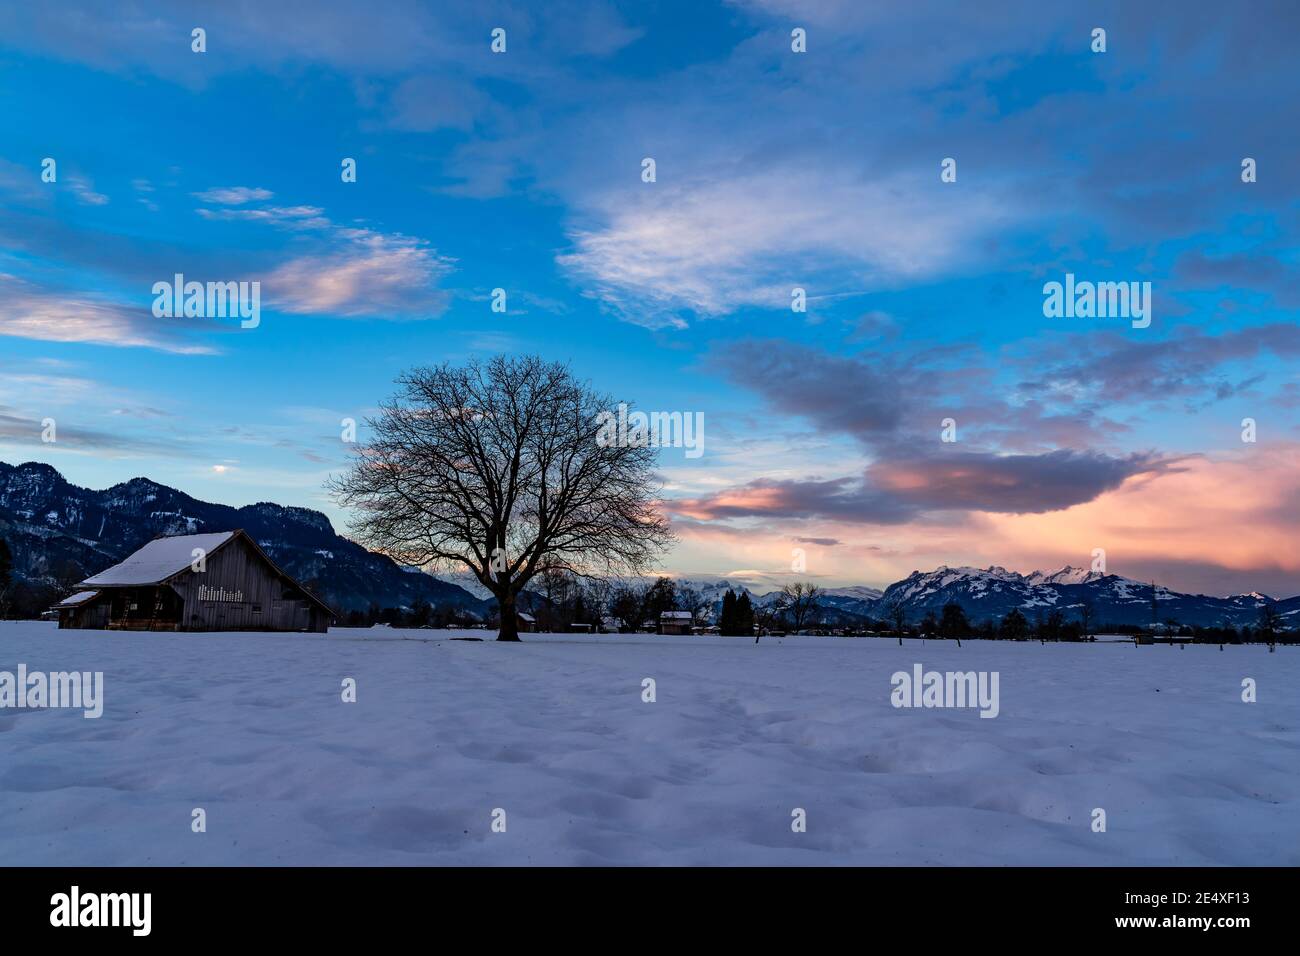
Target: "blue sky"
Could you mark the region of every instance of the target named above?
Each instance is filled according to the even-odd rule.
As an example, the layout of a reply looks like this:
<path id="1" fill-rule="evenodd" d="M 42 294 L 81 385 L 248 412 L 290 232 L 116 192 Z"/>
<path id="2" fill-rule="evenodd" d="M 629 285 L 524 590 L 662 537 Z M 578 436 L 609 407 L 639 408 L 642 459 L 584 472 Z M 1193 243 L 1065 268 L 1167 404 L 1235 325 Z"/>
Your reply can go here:
<path id="1" fill-rule="evenodd" d="M 403 367 L 501 352 L 538 352 L 641 408 L 703 412 L 707 450 L 700 460 L 663 450 L 665 497 L 681 540 L 666 569 L 779 583 L 797 546 L 820 582 L 881 584 L 934 564 L 1079 565 L 1106 547 L 1113 570 L 1198 591 L 1298 591 L 1297 258 L 1296 9 L 1293 4 L 1110 3 L 886 4 L 819 2 L 473 4 L 327 3 L 8 5 L 0 20 L 0 460 L 49 460 L 74 482 L 100 488 L 142 474 L 213 501 L 306 504 L 345 524 L 321 486 L 347 460 L 339 420 L 369 415 Z M 260 280 L 262 325 L 153 317 L 151 285 L 178 272 L 201 281 Z M 1042 285 L 1069 272 L 1094 281 L 1151 281 L 1155 316 L 1146 330 L 1119 319 L 1045 319 Z M 808 313 L 790 311 L 792 287 L 808 289 Z M 940 421 L 956 419 L 958 443 L 940 444 Z M 1241 182 L 1242 158 L 1258 161 L 1258 182 Z M 342 158 L 357 159 L 357 182 L 340 181 Z M 940 182 L 943 158 L 957 159 L 957 182 Z M 489 310 L 495 287 L 507 290 L 508 313 Z M 1259 441 L 1241 442 L 1244 417 L 1258 421 Z M 42 419 L 58 422 L 58 442 L 40 441 Z M 207 30 L 207 53 L 191 51 L 192 28 Z M 57 182 L 41 182 L 42 158 L 57 160 Z M 793 28 L 807 30 L 807 53 L 791 52 Z M 1093 27 L 1107 29 L 1107 52 L 1091 51 Z M 494 27 L 506 29 L 506 53 L 489 50 Z M 657 182 L 641 181 L 642 158 L 656 159 Z"/>

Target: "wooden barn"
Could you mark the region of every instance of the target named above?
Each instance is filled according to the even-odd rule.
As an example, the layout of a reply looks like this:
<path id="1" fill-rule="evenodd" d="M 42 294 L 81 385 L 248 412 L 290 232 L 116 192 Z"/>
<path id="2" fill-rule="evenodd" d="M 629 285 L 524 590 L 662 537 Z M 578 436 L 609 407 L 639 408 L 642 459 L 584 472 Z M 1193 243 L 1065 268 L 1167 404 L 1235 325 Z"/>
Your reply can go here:
<path id="1" fill-rule="evenodd" d="M 665 611 L 660 614 L 658 633 L 663 634 L 691 634 L 694 622 L 692 613 L 685 611 Z"/>
<path id="2" fill-rule="evenodd" d="M 60 629 L 98 629 L 162 631 L 269 631 L 326 632 L 333 615 L 326 605 L 278 568 L 252 538 L 241 530 L 228 532 L 164 537 L 153 540 L 119 564 L 80 583 L 79 590 L 56 606 Z"/>

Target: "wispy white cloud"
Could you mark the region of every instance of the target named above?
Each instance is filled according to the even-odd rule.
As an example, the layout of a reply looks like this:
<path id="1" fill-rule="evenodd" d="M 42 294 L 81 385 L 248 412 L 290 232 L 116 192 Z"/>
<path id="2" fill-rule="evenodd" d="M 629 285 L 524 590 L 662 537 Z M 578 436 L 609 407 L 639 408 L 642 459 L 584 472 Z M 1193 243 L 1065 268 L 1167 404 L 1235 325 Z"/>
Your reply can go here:
<path id="1" fill-rule="evenodd" d="M 155 191 L 155 188 L 149 180 L 144 178 L 132 179 L 132 186 L 137 194 L 137 202 L 144 206 L 151 212 L 158 212 L 160 208 L 158 204 L 153 200 L 152 195 Z"/>
<path id="2" fill-rule="evenodd" d="M 255 208 L 223 208 L 213 209 L 201 207 L 195 211 L 200 217 L 210 221 L 242 221 L 259 222 L 290 229 L 324 229 L 332 224 L 323 214 L 324 210 L 319 207 L 307 205 L 298 206 Z"/>
<path id="3" fill-rule="evenodd" d="M 70 175 L 65 179 L 68 185 L 76 199 L 83 204 L 99 206 L 105 205 L 110 201 L 108 196 L 95 191 L 91 182 L 82 176 Z"/>
<path id="4" fill-rule="evenodd" d="M 338 229 L 330 250 L 293 259 L 277 268 L 264 280 L 275 308 L 299 314 L 323 313 L 337 316 L 406 319 L 432 318 L 445 311 L 448 294 L 437 287 L 438 280 L 452 270 L 452 260 L 439 255 L 423 240 L 398 234 L 386 234 L 364 229 Z"/>
<path id="5" fill-rule="evenodd" d="M 1011 218 L 1010 204 L 984 191 L 945 189 L 936 172 L 931 183 L 917 179 L 865 180 L 852 170 L 790 166 L 674 187 L 640 183 L 635 199 L 625 192 L 607 194 L 599 201 L 592 225 L 573 231 L 574 251 L 557 257 L 560 264 L 593 293 L 633 321 L 655 327 L 681 323 L 673 314 L 680 309 L 714 317 L 744 306 L 788 307 L 792 288 L 799 285 L 815 297 L 819 279 L 841 287 L 847 276 L 868 289 L 921 279 L 961 266 L 968 259 L 972 240 Z"/>
<path id="6" fill-rule="evenodd" d="M 146 308 L 126 306 L 104 297 L 38 286 L 9 275 L 0 274 L 0 335 L 55 342 L 77 342 L 119 347 L 146 347 L 179 354 L 213 354 L 216 349 L 182 340 L 164 321 L 156 318 Z"/>
<path id="7" fill-rule="evenodd" d="M 200 192 L 192 193 L 195 197 L 205 202 L 226 205 L 242 205 L 252 201 L 264 201 L 273 197 L 273 191 L 258 187 L 232 186 L 230 187 L 213 187 Z"/>
<path id="8" fill-rule="evenodd" d="M 402 319 L 434 318 L 446 310 L 448 294 L 437 286 L 440 279 L 452 271 L 454 260 L 438 254 L 427 241 L 413 236 L 332 222 L 321 207 L 309 205 L 276 206 L 248 205 L 272 197 L 269 190 L 229 187 L 194 194 L 200 198 L 218 204 L 218 208 L 200 207 L 195 212 L 208 221 L 246 221 L 299 232 L 312 249 L 276 266 L 263 278 L 267 305 L 287 313 Z"/>

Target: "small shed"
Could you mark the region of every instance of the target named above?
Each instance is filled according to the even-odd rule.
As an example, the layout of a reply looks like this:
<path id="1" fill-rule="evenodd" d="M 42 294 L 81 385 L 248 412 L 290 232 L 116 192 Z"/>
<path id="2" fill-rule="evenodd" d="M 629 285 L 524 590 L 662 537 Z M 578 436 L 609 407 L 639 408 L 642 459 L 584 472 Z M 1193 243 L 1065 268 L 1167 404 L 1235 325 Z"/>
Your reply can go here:
<path id="1" fill-rule="evenodd" d="M 80 583 L 79 590 L 55 606 L 61 629 L 159 630 L 168 631 L 272 631 L 325 632 L 334 617 L 328 606 L 275 565 L 258 544 L 241 529 L 227 532 L 163 537 L 152 540 L 122 562 Z"/>
<path id="2" fill-rule="evenodd" d="M 534 615 L 522 612 L 516 612 L 517 624 L 517 630 L 521 633 L 530 633 L 536 631 L 536 620 Z"/>
<path id="3" fill-rule="evenodd" d="M 687 611 L 665 611 L 660 614 L 658 630 L 660 634 L 684 634 L 688 635 L 692 633 L 693 615 Z"/>

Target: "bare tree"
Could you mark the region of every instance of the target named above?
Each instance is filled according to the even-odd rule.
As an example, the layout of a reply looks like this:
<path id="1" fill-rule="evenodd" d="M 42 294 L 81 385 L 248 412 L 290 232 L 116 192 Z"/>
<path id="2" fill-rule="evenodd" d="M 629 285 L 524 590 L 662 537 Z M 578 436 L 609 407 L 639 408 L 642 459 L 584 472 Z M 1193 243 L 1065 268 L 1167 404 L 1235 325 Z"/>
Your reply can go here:
<path id="1" fill-rule="evenodd" d="M 705 596 L 699 589 L 689 586 L 679 586 L 677 590 L 677 602 L 680 609 L 690 612 L 692 616 L 692 623 L 697 626 L 707 626 L 713 613 L 714 602 Z"/>
<path id="2" fill-rule="evenodd" d="M 358 448 L 349 471 L 328 484 L 338 503 L 356 512 L 350 527 L 360 542 L 406 564 L 432 568 L 465 567 L 496 597 L 501 617 L 498 641 L 518 641 L 516 597 L 544 564 L 585 577 L 596 573 L 645 572 L 673 538 L 656 506 L 655 449 L 646 443 L 598 441 L 600 413 L 614 407 L 613 399 L 576 380 L 566 366 L 531 356 L 512 358 L 497 356 L 485 362 L 412 369 L 397 379 L 398 391 L 367 424 L 374 438 Z"/>
<path id="3" fill-rule="evenodd" d="M 1082 631 L 1082 636 L 1085 641 L 1091 637 L 1091 627 L 1095 611 L 1093 603 L 1086 598 L 1080 605 L 1079 614 Z"/>
<path id="4" fill-rule="evenodd" d="M 802 630 L 806 622 L 810 621 L 818 608 L 820 599 L 821 589 L 812 583 L 797 582 L 797 583 L 784 585 L 781 590 L 783 610 L 790 618 L 795 632 Z"/>
<path id="5" fill-rule="evenodd" d="M 887 619 L 892 625 L 901 647 L 903 643 L 903 632 L 906 615 L 905 601 L 900 596 L 894 596 L 885 603 L 882 609 Z"/>
<path id="6" fill-rule="evenodd" d="M 603 627 L 607 618 L 614 616 L 608 611 L 614 598 L 615 590 L 614 582 L 604 577 L 593 577 L 587 581 L 586 596 L 599 625 Z"/>
<path id="7" fill-rule="evenodd" d="M 666 612 L 678 610 L 678 601 L 676 583 L 671 577 L 661 576 L 640 590 L 641 604 L 639 623 L 651 623 L 658 631 L 661 621 L 661 615 Z"/>
<path id="8" fill-rule="evenodd" d="M 1268 603 L 1260 604 L 1259 613 L 1259 632 L 1264 641 L 1268 644 L 1270 652 L 1274 652 L 1277 638 L 1277 634 L 1280 624 L 1280 616 L 1277 611 L 1275 605 Z"/>
<path id="9" fill-rule="evenodd" d="M 540 584 L 541 595 L 546 599 L 539 616 L 548 623 L 548 630 L 569 630 L 571 604 L 578 589 L 578 581 L 566 567 L 553 561 L 550 556 L 545 556 L 540 563 L 536 579 Z"/>
<path id="10" fill-rule="evenodd" d="M 620 585 L 611 594 L 608 605 L 609 614 L 618 620 L 622 629 L 634 632 L 643 619 L 641 612 L 643 604 L 642 595 L 637 588 L 627 585 Z"/>
<path id="11" fill-rule="evenodd" d="M 780 614 L 780 609 L 775 602 L 760 603 L 756 602 L 753 606 L 755 629 L 755 643 L 757 644 L 761 636 L 770 632 L 776 624 Z"/>

